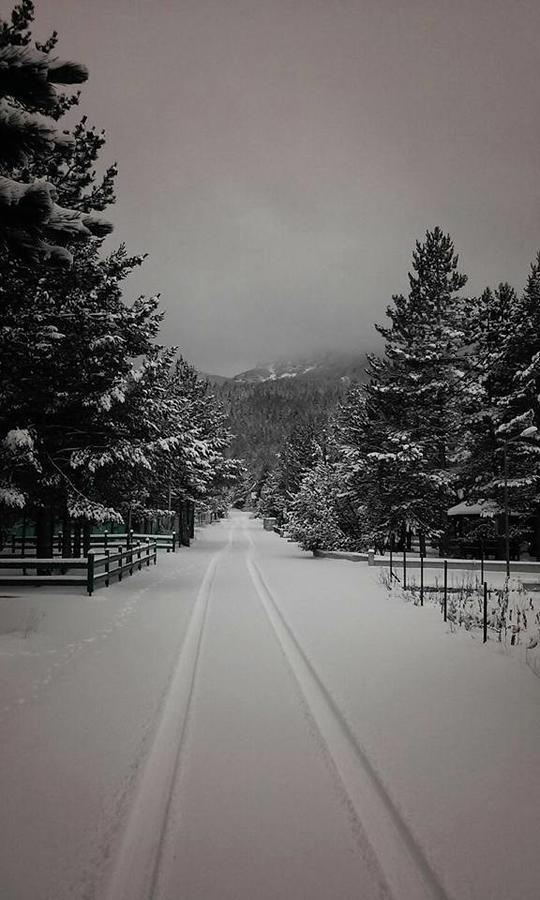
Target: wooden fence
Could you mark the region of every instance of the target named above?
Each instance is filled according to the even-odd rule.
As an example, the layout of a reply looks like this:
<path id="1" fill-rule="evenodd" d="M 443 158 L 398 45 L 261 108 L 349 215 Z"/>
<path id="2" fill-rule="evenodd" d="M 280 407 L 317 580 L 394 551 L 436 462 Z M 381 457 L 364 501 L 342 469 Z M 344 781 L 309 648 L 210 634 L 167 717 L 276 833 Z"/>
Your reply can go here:
<path id="1" fill-rule="evenodd" d="M 83 549 L 83 557 L 91 549 L 103 547 L 105 549 L 119 546 L 128 548 L 137 543 L 148 539 L 156 542 L 157 549 L 164 549 L 168 552 L 175 552 L 178 547 L 176 532 L 168 534 L 139 534 L 131 531 L 123 533 L 104 532 L 91 534 L 89 538 L 89 545 Z M 25 536 L 9 535 L 0 551 L 0 557 L 7 556 L 14 558 L 35 557 L 37 541 L 36 536 Z M 62 554 L 63 538 L 62 531 L 53 536 L 53 553 L 55 557 Z"/>
<path id="2" fill-rule="evenodd" d="M 194 515 L 194 524 L 198 527 L 202 527 L 206 525 L 211 524 L 215 517 L 211 511 L 204 509 L 200 509 L 196 508 Z"/>
<path id="3" fill-rule="evenodd" d="M 89 550 L 87 557 L 71 558 L 54 557 L 46 559 L 33 556 L 7 557 L 0 556 L 0 569 L 23 570 L 21 572 L 3 574 L 0 570 L 0 585 L 45 585 L 86 586 L 89 597 L 102 582 L 107 587 L 115 576 L 120 582 L 127 571 L 132 576 L 134 571 L 141 570 L 143 566 L 157 563 L 158 542 L 147 538 L 144 542 L 132 543 L 128 546 L 116 545 L 106 548 L 99 554 L 94 550 Z"/>

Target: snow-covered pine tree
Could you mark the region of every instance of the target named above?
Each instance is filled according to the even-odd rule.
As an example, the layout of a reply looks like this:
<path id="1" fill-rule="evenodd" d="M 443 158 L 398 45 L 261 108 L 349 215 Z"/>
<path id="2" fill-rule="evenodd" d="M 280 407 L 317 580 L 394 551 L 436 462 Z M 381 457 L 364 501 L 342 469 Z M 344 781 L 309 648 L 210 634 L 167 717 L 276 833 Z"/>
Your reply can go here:
<path id="1" fill-rule="evenodd" d="M 88 126 L 84 117 L 69 136 L 62 154 L 53 151 L 46 156 L 29 145 L 21 175 L 29 183 L 54 180 L 58 203 L 75 211 L 73 221 L 91 222 L 98 239 L 81 241 L 77 228 L 57 238 L 74 263 L 73 268 L 27 266 L 15 253 L 0 254 L 0 335 L 3 351 L 0 361 L 0 389 L 9 402 L 0 404 L 0 436 L 15 428 L 29 433 L 34 444 L 33 466 L 9 466 L 5 460 L 1 482 L 6 486 L 15 485 L 24 501 L 26 514 L 37 520 L 39 550 L 50 557 L 52 520 L 56 516 L 69 523 L 69 508 L 77 496 L 77 510 L 91 510 L 94 522 L 101 516 L 99 509 L 77 495 L 76 477 L 69 470 L 68 453 L 96 438 L 88 409 L 125 379 L 135 357 L 149 352 L 160 322 L 155 316 L 156 300 L 138 300 L 131 308 L 122 304 L 121 281 L 144 257 L 128 257 L 123 247 L 104 260 L 100 258 L 101 238 L 110 230 L 95 214 L 114 201 L 115 164 L 97 178 L 95 165 L 105 141 L 105 135 Z M 24 3 L 14 11 L 13 26 L 5 26 L 2 34 L 16 44 L 25 47 L 31 42 L 28 27 L 33 15 L 32 3 Z M 72 105 L 74 99 L 55 94 L 55 118 Z M 50 54 L 57 40 L 55 35 L 44 45 L 37 46 L 37 52 Z M 10 510 L 7 504 L 3 504 L 4 514 Z M 70 539 L 67 524 L 63 531 Z"/>
<path id="2" fill-rule="evenodd" d="M 390 534 L 399 534 L 403 528 L 401 516 L 393 518 L 392 514 L 394 498 L 388 493 L 395 483 L 384 477 L 388 472 L 380 458 L 380 449 L 388 439 L 387 423 L 380 405 L 371 404 L 365 385 L 352 385 L 340 407 L 336 421 L 335 438 L 339 448 L 343 475 L 341 489 L 348 511 L 348 532 L 355 536 L 359 549 L 374 545 L 382 548 Z M 402 467 L 409 461 L 411 451 L 408 445 L 402 446 L 397 436 L 389 472 Z M 372 376 L 379 361 L 372 357 L 370 364 L 370 371 Z"/>
<path id="3" fill-rule="evenodd" d="M 459 473 L 459 483 L 467 499 L 493 502 L 493 513 L 504 505 L 503 464 L 500 438 L 497 432 L 503 418 L 503 407 L 510 392 L 517 363 L 512 337 L 520 314 L 518 298 L 513 288 L 508 283 L 501 283 L 496 290 L 486 289 L 480 297 L 471 301 L 469 322 L 471 346 L 468 369 L 462 392 L 462 426 L 457 465 Z M 482 538 L 492 540 L 496 538 L 495 519 L 490 515 L 485 517 L 471 535 L 472 539 Z"/>
<path id="4" fill-rule="evenodd" d="M 284 495 L 281 484 L 279 470 L 277 469 L 272 469 L 267 471 L 261 486 L 257 507 L 258 514 L 263 517 L 274 517 L 282 524 L 285 510 L 289 499 Z"/>
<path id="5" fill-rule="evenodd" d="M 304 476 L 320 459 L 324 451 L 327 436 L 311 420 L 295 425 L 280 451 L 279 460 L 280 485 L 284 496 L 294 495 L 299 489 Z"/>
<path id="6" fill-rule="evenodd" d="M 451 238 L 438 227 L 427 233 L 423 243 L 417 242 L 409 277 L 410 289 L 408 295 L 396 295 L 386 312 L 391 324 L 376 327 L 386 341 L 383 359 L 371 358 L 369 367 L 370 383 L 350 397 L 342 423 L 348 414 L 352 422 L 342 428 L 344 452 L 354 463 L 358 481 L 356 490 L 369 531 L 377 541 L 413 529 L 423 536 L 441 536 L 446 527 L 446 511 L 454 497 L 454 475 L 452 464 L 459 427 L 459 404 L 467 344 L 466 304 L 459 294 L 468 279 L 458 271 L 458 260 Z"/>
<path id="7" fill-rule="evenodd" d="M 112 504 L 131 527 L 142 528 L 146 519 L 165 517 L 172 511 L 180 520 L 181 541 L 189 545 L 189 532 L 186 510 L 196 500 L 215 510 L 225 504 L 227 487 L 233 484 L 239 473 L 237 461 L 225 459 L 225 455 L 230 439 L 222 410 L 208 390 L 208 385 L 183 358 L 175 360 L 176 350 L 154 347 L 139 367 L 132 371 L 121 387 L 109 395 L 105 419 L 107 430 L 106 449 L 99 443 L 91 444 L 71 456 L 71 463 L 83 481 L 84 492 L 103 504 Z"/>
<path id="8" fill-rule="evenodd" d="M 319 460 L 313 467 L 305 472 L 299 488 L 290 501 L 286 518 L 285 531 L 287 536 L 298 542 L 303 549 L 309 551 L 320 549 L 329 550 L 346 547 L 347 539 L 340 526 L 339 500 L 341 480 L 334 465 L 324 460 Z"/>
<path id="9" fill-rule="evenodd" d="M 526 287 L 518 302 L 514 304 L 502 350 L 500 365 L 511 384 L 495 398 L 498 427 L 496 437 L 498 441 L 499 477 L 496 485 L 500 498 L 504 480 L 504 456 L 506 460 L 509 505 L 512 512 L 521 513 L 519 519 L 514 520 L 513 530 L 532 539 L 532 552 L 540 558 L 540 252 L 532 264 Z"/>
<path id="10" fill-rule="evenodd" d="M 276 466 L 269 473 L 262 487 L 258 509 L 260 515 L 275 516 L 281 525 L 285 518 L 285 514 L 291 500 L 299 490 L 304 476 L 325 454 L 326 436 L 324 429 L 313 421 L 308 420 L 295 424 L 278 452 Z"/>
<path id="11" fill-rule="evenodd" d="M 0 252 L 4 258 L 14 254 L 27 261 L 39 262 L 50 261 L 62 266 L 71 265 L 72 256 L 66 245 L 74 241 L 87 240 L 95 235 L 100 236 L 112 229 L 110 225 L 78 209 L 62 203 L 55 178 L 59 165 L 68 171 L 75 152 L 73 137 L 67 132 L 59 132 L 54 122 L 79 99 L 77 93 L 68 97 L 57 90 L 57 85 L 81 84 L 89 75 L 84 66 L 70 61 L 63 61 L 52 55 L 56 42 L 56 33 L 44 44 L 32 44 L 29 28 L 34 18 L 34 6 L 30 0 L 23 0 L 12 12 L 10 22 L 0 22 Z"/>
<path id="12" fill-rule="evenodd" d="M 3 306 L 0 330 L 5 350 L 0 360 L 1 393 L 10 403 L 0 403 L 0 434 L 14 428 L 25 429 L 32 437 L 34 448 L 33 465 L 6 472 L 4 480 L 18 487 L 26 499 L 25 510 L 28 517 L 37 521 L 40 550 L 44 556 L 50 555 L 51 523 L 54 518 L 62 520 L 64 534 L 69 542 L 69 523 L 76 508 L 79 521 L 83 509 L 88 511 L 88 522 L 109 517 L 109 511 L 92 506 L 79 472 L 73 470 L 72 457 L 75 452 L 97 444 L 105 451 L 111 438 L 110 411 L 114 401 L 121 401 L 126 384 L 132 376 L 133 359 L 152 352 L 160 321 L 156 298 L 140 298 L 129 306 L 122 301 L 122 282 L 131 270 L 142 262 L 142 257 L 129 258 L 123 247 L 100 262 L 94 250 L 78 251 L 74 267 L 70 271 L 48 270 L 41 285 L 37 282 L 31 295 L 11 293 Z"/>
<path id="13" fill-rule="evenodd" d="M 222 495 L 236 465 L 224 459 L 229 438 L 222 416 L 193 370 L 181 361 L 174 365 L 175 350 L 165 351 L 154 344 L 161 320 L 156 297 L 125 304 L 122 298 L 123 280 L 144 257 L 128 257 L 124 247 L 102 259 L 100 255 L 101 241 L 82 242 L 74 231 L 67 242 L 74 259 L 71 269 L 28 267 L 10 253 L 0 258 L 0 336 L 3 352 L 0 358 L 0 502 L 4 518 L 23 512 L 37 523 L 39 555 L 51 556 L 53 520 L 62 520 L 66 554 L 71 555 L 71 525 L 88 530 L 92 523 L 118 518 L 129 510 L 142 517 L 154 508 L 167 509 L 170 484 L 174 501 L 176 491 Z M 52 177 L 61 203 L 71 208 L 82 221 L 100 222 L 93 214 L 114 201 L 115 164 L 98 179 L 94 166 L 105 141 L 103 133 L 89 127 L 84 117 L 74 130 L 63 155 L 53 153 L 46 159 L 29 145 L 24 174 L 28 181 Z M 15 9 L 10 36 L 23 47 L 31 40 L 26 30 L 34 8 L 25 2 Z M 49 54 L 57 40 L 55 35 L 37 51 Z M 59 115 L 70 102 L 58 96 L 56 111 Z M 96 224 L 97 233 L 103 237 L 108 228 Z"/>

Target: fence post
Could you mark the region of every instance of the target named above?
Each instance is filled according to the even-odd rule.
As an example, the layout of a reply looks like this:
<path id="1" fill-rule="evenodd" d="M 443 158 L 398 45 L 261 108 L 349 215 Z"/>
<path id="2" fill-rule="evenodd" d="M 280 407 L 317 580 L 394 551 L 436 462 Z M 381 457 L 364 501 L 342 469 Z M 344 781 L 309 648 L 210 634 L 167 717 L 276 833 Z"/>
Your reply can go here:
<path id="1" fill-rule="evenodd" d="M 138 562 L 138 570 L 141 571 L 142 567 L 141 554 L 142 548 L 142 544 L 139 542 L 137 550 Z"/>
<path id="2" fill-rule="evenodd" d="M 104 533 L 104 546 L 106 550 L 108 546 L 108 533 L 106 530 Z"/>
<path id="3" fill-rule="evenodd" d="M 487 582 L 483 582 L 484 597 L 483 598 L 483 643 L 487 643 L 487 616 L 488 594 L 488 587 Z"/>
<path id="4" fill-rule="evenodd" d="M 90 550 L 87 555 L 87 591 L 89 596 L 91 596 L 93 592 L 94 588 L 94 551 Z"/>
<path id="5" fill-rule="evenodd" d="M 403 588 L 406 589 L 407 585 L 406 575 L 407 571 L 406 547 L 406 546 L 405 542 L 404 544 L 403 551 Z"/>
<path id="6" fill-rule="evenodd" d="M 368 564 L 369 566 L 373 566 L 374 564 L 375 550 L 373 549 L 368 549 Z"/>
<path id="7" fill-rule="evenodd" d="M 106 575 L 105 580 L 105 584 L 108 588 L 110 581 L 110 550 L 107 548 L 105 548 L 104 553 L 106 558 L 105 565 L 105 573 Z"/>
<path id="8" fill-rule="evenodd" d="M 482 538 L 480 541 L 481 564 L 481 581 L 483 584 L 484 580 L 484 560 L 485 556 L 484 547 L 484 542 Z"/>
<path id="9" fill-rule="evenodd" d="M 448 566 L 448 562 L 445 558 L 444 563 L 444 587 L 443 604 L 444 622 L 448 621 L 447 620 L 447 598 Z"/>
<path id="10" fill-rule="evenodd" d="M 157 540 L 154 544 L 153 552 L 154 554 L 154 565 L 157 565 Z"/>
<path id="11" fill-rule="evenodd" d="M 424 596 L 424 557 L 422 553 L 420 555 L 420 605 L 423 606 Z"/>
<path id="12" fill-rule="evenodd" d="M 131 544 L 128 552 L 129 552 L 130 556 L 129 557 L 129 564 L 130 562 L 129 573 L 131 577 L 133 573 L 133 544 Z"/>
<path id="13" fill-rule="evenodd" d="M 147 568 L 149 567 L 150 563 L 150 539 L 146 537 L 146 562 Z"/>
<path id="14" fill-rule="evenodd" d="M 172 552 L 175 552 L 176 548 L 176 533 L 174 530 L 172 533 Z"/>
<path id="15" fill-rule="evenodd" d="M 119 555 L 119 570 L 118 581 L 122 581 L 123 574 L 122 570 L 123 562 L 123 548 L 121 544 L 117 547 L 117 548 Z"/>

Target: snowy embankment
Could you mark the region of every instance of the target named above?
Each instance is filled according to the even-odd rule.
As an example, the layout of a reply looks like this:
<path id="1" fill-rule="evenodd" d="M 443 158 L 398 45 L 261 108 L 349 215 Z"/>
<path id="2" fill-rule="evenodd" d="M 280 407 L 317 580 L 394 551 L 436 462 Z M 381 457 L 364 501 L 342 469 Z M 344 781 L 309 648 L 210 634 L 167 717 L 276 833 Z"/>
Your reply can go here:
<path id="1" fill-rule="evenodd" d="M 275 536 L 266 538 L 276 543 L 275 553 L 261 555 L 261 568 L 287 622 L 343 715 L 402 816 L 438 874 L 449 896 L 464 900 L 534 900 L 540 881 L 538 838 L 540 831 L 540 784 L 537 777 L 540 749 L 540 681 L 525 664 L 525 647 L 510 648 L 491 639 L 484 647 L 480 635 L 443 624 L 439 610 L 430 604 L 421 608 L 387 592 L 376 569 L 343 561 L 309 558 Z"/>

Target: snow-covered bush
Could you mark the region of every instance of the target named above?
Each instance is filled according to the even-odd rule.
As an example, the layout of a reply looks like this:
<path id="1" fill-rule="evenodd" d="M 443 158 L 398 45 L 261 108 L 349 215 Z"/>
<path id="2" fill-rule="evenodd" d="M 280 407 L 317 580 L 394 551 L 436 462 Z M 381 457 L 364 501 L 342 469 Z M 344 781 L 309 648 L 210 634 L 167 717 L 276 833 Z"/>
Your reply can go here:
<path id="1" fill-rule="evenodd" d="M 279 482 L 279 476 L 277 472 L 271 472 L 266 479 L 261 489 L 259 500 L 257 506 L 257 512 L 262 517 L 274 517 L 281 523 L 284 519 L 286 508 L 288 504 L 288 500 L 284 495 Z"/>
<path id="2" fill-rule="evenodd" d="M 489 586 L 487 601 L 487 640 L 502 644 L 507 651 L 513 648 L 522 653 L 525 662 L 540 678 L 540 601 L 536 592 L 532 592 L 517 578 L 505 578 L 501 586 Z M 455 632 L 462 629 L 474 637 L 481 633 L 483 626 L 484 587 L 476 575 L 469 573 L 459 573 L 458 577 L 451 576 L 447 594 L 447 619 L 449 632 Z M 378 577 L 393 596 L 406 602 L 413 602 L 417 607 L 420 603 L 420 587 L 417 573 L 409 576 L 406 590 L 399 580 L 390 579 L 389 570 L 383 569 Z M 443 612 L 444 594 L 441 579 L 436 575 L 434 584 L 424 588 L 423 602 L 435 604 Z"/>
<path id="3" fill-rule="evenodd" d="M 335 477 L 333 467 L 323 462 L 321 462 L 305 475 L 299 491 L 292 500 L 289 506 L 285 528 L 285 535 L 298 542 L 304 550 L 311 551 L 318 549 L 336 549 L 345 545 L 346 538 L 339 525 Z"/>

